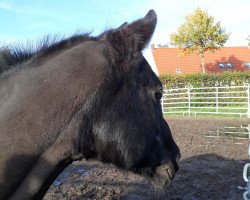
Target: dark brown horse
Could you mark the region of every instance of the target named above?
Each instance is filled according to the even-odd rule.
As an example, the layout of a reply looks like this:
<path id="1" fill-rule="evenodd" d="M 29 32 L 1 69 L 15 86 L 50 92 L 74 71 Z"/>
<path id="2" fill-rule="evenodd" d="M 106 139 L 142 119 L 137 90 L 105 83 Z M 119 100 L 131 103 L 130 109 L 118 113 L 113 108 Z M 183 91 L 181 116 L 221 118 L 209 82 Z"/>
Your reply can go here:
<path id="1" fill-rule="evenodd" d="M 117 29 L 109 30 L 97 37 L 79 34 L 52 44 L 47 39 L 36 51 L 26 51 L 10 48 L 2 52 L 0 69 L 4 69 L 0 78 L 0 199 L 41 199 L 60 172 L 74 160 L 93 158 L 105 162 L 111 162 L 121 168 L 135 172 L 147 177 L 155 184 L 162 186 L 170 183 L 178 169 L 177 161 L 179 157 L 179 149 L 173 139 L 169 128 L 162 115 L 160 100 L 162 95 L 162 85 L 143 56 L 142 51 L 148 43 L 151 38 L 155 28 L 157 19 L 155 12 L 151 10 L 145 17 L 129 24 L 125 23 Z"/>

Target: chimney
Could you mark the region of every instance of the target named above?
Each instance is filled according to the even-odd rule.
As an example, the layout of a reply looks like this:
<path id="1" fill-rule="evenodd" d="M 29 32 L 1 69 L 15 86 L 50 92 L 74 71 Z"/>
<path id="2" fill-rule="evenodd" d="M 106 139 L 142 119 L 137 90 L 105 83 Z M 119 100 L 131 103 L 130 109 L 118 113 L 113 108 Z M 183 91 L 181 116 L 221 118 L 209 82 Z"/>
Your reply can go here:
<path id="1" fill-rule="evenodd" d="M 155 49 L 155 44 L 151 44 L 151 50 L 154 51 Z"/>

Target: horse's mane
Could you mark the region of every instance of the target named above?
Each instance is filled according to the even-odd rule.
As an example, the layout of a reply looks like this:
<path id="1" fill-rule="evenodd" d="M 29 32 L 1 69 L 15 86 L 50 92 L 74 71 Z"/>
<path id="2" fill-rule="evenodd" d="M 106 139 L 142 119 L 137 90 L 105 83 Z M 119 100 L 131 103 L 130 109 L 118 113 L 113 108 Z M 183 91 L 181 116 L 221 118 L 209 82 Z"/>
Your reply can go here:
<path id="1" fill-rule="evenodd" d="M 51 53 L 67 48 L 71 47 L 81 42 L 87 41 L 90 40 L 94 40 L 97 38 L 91 36 L 87 33 L 86 33 L 77 32 L 72 35 L 68 37 L 56 35 L 48 35 L 44 36 L 41 40 L 35 43 L 31 41 L 27 41 L 27 43 L 26 44 L 20 43 L 13 45 L 9 45 L 2 47 L 0 47 L 0 75 L 7 71 L 11 70 L 14 67 L 30 59 L 35 56 L 40 57 L 45 56 Z"/>

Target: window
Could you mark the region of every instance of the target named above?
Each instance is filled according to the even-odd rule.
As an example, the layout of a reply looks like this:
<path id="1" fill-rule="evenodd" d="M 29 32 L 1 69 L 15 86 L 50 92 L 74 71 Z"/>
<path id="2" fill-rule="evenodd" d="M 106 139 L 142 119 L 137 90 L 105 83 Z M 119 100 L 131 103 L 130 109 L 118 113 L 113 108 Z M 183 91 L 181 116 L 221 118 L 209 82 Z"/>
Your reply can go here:
<path id="1" fill-rule="evenodd" d="M 218 66 L 220 69 L 224 69 L 225 68 L 224 63 L 219 63 Z"/>
<path id="2" fill-rule="evenodd" d="M 176 73 L 181 73 L 181 69 L 177 68 L 176 71 Z"/>
<path id="3" fill-rule="evenodd" d="M 246 68 L 250 68 L 250 62 L 245 62 L 244 65 Z"/>
<path id="4" fill-rule="evenodd" d="M 232 69 L 233 67 L 234 66 L 230 63 L 226 63 L 228 69 Z"/>

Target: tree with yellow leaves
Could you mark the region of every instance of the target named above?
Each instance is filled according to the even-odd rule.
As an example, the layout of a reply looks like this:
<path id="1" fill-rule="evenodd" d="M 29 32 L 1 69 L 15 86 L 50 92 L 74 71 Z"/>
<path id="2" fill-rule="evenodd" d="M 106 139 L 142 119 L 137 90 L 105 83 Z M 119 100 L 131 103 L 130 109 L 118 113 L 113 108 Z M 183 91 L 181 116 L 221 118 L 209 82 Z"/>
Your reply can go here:
<path id="1" fill-rule="evenodd" d="M 201 55 L 201 59 L 202 73 L 205 73 L 205 60 L 204 56 L 205 52 L 210 51 L 214 52 L 215 50 L 220 49 L 229 38 L 229 34 L 225 32 L 225 29 L 221 27 L 220 22 L 214 23 L 214 16 L 209 16 L 207 12 L 197 8 L 194 13 L 185 17 L 185 21 L 178 29 L 177 33 L 174 33 L 170 35 L 171 45 L 176 46 L 181 49 L 181 55 L 186 55 L 194 53 Z"/>

